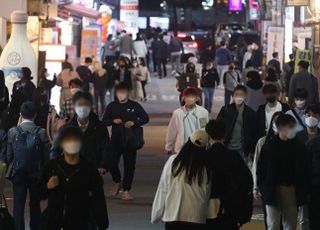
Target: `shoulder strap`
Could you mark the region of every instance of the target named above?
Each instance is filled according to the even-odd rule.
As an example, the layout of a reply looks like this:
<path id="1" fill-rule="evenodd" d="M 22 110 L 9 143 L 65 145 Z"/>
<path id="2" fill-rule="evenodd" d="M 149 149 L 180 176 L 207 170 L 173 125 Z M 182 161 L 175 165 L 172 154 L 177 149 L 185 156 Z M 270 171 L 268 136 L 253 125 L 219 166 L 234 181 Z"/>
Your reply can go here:
<path id="1" fill-rule="evenodd" d="M 19 125 L 15 127 L 16 130 L 18 134 L 20 134 L 24 132 L 24 131 Z"/>
<path id="2" fill-rule="evenodd" d="M 31 132 L 33 134 L 38 134 L 41 128 L 40 126 L 37 126 L 33 128 Z"/>
<path id="3" fill-rule="evenodd" d="M 295 117 L 303 128 L 304 128 L 305 130 L 306 126 L 303 122 L 300 117 L 294 109 L 291 109 L 291 110 Z"/>

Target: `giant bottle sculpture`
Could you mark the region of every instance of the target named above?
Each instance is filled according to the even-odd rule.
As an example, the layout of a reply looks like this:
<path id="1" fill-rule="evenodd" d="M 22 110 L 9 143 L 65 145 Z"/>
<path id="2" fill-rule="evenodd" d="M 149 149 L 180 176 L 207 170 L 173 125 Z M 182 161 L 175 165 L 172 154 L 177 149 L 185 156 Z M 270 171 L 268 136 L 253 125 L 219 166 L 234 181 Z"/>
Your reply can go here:
<path id="1" fill-rule="evenodd" d="M 32 72 L 33 80 L 36 85 L 37 79 L 37 63 L 36 56 L 32 47 L 27 37 L 27 26 L 28 16 L 26 12 L 22 11 L 13 11 L 11 15 L 12 31 L 10 38 L 1 55 L 0 60 L 0 69 L 4 71 L 5 76 L 6 80 L 6 84 L 9 89 L 10 93 L 14 82 L 20 79 L 20 71 L 21 67 L 29 67 Z"/>

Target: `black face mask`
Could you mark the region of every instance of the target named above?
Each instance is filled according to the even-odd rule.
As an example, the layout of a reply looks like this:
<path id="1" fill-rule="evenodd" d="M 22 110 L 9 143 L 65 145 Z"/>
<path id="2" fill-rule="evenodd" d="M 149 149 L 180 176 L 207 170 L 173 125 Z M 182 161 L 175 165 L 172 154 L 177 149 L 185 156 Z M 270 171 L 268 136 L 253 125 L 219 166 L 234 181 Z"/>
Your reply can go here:
<path id="1" fill-rule="evenodd" d="M 274 103 L 277 99 L 277 97 L 275 96 L 268 96 L 267 98 L 266 96 L 266 101 L 270 103 Z"/>

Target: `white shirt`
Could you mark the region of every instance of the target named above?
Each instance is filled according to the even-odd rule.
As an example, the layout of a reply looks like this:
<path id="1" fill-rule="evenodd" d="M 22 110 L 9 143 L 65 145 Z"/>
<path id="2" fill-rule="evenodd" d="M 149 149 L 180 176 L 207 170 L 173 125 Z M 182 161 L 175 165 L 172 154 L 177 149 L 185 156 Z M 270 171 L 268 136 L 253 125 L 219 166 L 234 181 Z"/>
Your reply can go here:
<path id="1" fill-rule="evenodd" d="M 184 143 L 186 143 L 191 135 L 192 135 L 192 133 L 198 129 L 199 129 L 198 126 L 197 117 L 195 112 L 195 108 L 190 110 L 187 109 L 187 113 L 183 120 L 184 128 Z"/>
<path id="2" fill-rule="evenodd" d="M 170 122 L 168 126 L 166 140 L 166 145 L 165 147 L 166 151 L 172 151 L 175 153 L 179 153 L 181 149 L 185 142 L 185 134 L 184 119 L 187 114 L 187 111 L 184 105 L 173 112 Z M 204 129 L 209 120 L 209 114 L 207 110 L 201 106 L 196 105 L 195 112 L 194 110 L 195 115 L 197 118 L 197 125 L 198 129 Z"/>
<path id="3" fill-rule="evenodd" d="M 265 108 L 266 125 L 266 129 L 267 133 L 270 126 L 271 121 L 274 114 L 274 113 L 279 112 L 283 111 L 282 110 L 282 104 L 279 102 L 278 101 L 275 107 L 271 107 L 267 104 Z"/>
<path id="4" fill-rule="evenodd" d="M 206 223 L 206 219 L 208 210 L 208 205 L 211 185 L 208 181 L 207 175 L 204 171 L 204 182 L 199 187 L 197 181 L 191 185 L 186 182 L 186 174 L 184 172 L 173 178 L 172 171 L 172 164 L 177 155 L 174 155 L 169 158 L 164 167 L 156 194 L 154 200 L 152 208 L 151 221 L 152 223 L 156 223 L 160 221 L 167 222 L 179 221 L 202 224 Z"/>

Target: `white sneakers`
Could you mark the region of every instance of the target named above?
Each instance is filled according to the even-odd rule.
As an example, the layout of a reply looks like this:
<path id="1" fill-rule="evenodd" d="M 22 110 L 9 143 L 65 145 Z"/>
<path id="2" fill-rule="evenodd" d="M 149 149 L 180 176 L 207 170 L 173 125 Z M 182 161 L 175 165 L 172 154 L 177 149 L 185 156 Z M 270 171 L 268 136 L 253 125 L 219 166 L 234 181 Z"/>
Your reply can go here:
<path id="1" fill-rule="evenodd" d="M 113 198 L 119 198 L 124 201 L 129 201 L 133 200 L 133 198 L 130 194 L 129 191 L 125 191 L 121 189 L 121 184 L 119 183 L 114 183 L 111 188 L 110 193 L 110 197 Z"/>
<path id="2" fill-rule="evenodd" d="M 125 201 L 129 201 L 133 200 L 133 198 L 130 194 L 129 191 L 123 191 L 121 194 L 121 200 Z"/>

